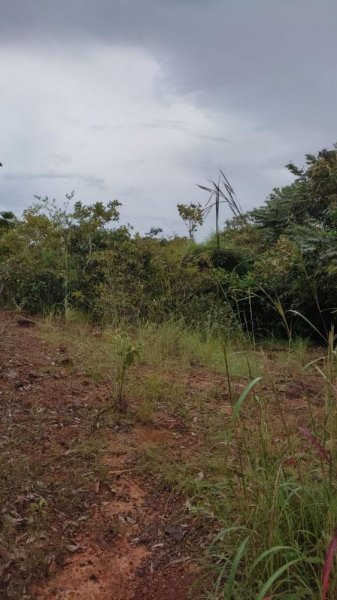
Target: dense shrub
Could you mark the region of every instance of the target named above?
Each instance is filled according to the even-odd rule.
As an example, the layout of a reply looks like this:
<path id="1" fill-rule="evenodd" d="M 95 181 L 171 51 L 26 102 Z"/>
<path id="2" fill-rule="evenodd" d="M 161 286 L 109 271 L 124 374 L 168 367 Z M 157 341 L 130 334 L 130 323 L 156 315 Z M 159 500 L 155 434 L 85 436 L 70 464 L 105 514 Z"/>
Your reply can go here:
<path id="1" fill-rule="evenodd" d="M 88 206 L 76 202 L 72 213 L 60 209 L 46 197 L 24 212 L 21 221 L 8 212 L 0 214 L 0 264 L 1 302 L 33 312 L 65 312 L 69 308 L 79 309 L 93 320 L 101 322 L 136 321 L 140 320 L 161 322 L 173 318 L 189 326 L 209 330 L 221 327 L 223 331 L 237 329 L 262 336 L 272 333 L 278 336 L 298 334 L 309 335 L 314 331 L 308 321 L 324 335 L 336 321 L 337 293 L 334 281 L 337 269 L 337 152 L 335 148 L 306 156 L 306 168 L 300 169 L 291 164 L 287 166 L 295 177 L 294 183 L 281 189 L 275 189 L 262 207 L 244 215 L 237 215 L 227 223 L 219 234 L 200 244 L 182 237 L 156 238 L 161 231 L 152 229 L 147 236 L 132 235 L 129 228 L 119 226 L 118 200 L 111 202 L 106 206 L 99 202 Z"/>

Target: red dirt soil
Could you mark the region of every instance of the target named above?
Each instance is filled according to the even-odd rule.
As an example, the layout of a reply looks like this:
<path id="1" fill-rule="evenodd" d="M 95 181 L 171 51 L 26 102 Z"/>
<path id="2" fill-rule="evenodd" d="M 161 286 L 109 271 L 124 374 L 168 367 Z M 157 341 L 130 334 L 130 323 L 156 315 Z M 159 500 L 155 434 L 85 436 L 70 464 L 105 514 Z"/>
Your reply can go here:
<path id="1" fill-rule="evenodd" d="M 106 433 L 106 448 L 100 460 L 107 472 L 103 481 L 96 477 L 90 488 L 86 505 L 89 513 L 71 537 L 71 544 L 67 543 L 63 561 L 50 560 L 48 577 L 42 581 L 33 577 L 27 585 L 25 598 L 35 600 L 173 600 L 184 600 L 191 597 L 188 592 L 199 573 L 197 558 L 199 535 L 197 529 L 197 521 L 187 513 L 184 498 L 161 487 L 157 481 L 146 477 L 135 466 L 140 453 L 150 447 L 166 444 L 175 448 L 188 446 L 187 434 L 175 429 L 171 419 L 169 429 L 137 425 L 128 429 Z M 39 443 L 27 441 L 15 449 L 17 456 L 26 454 L 38 461 L 45 460 L 52 448 L 60 448 L 63 456 L 71 450 L 74 438 L 88 434 L 90 426 L 77 411 L 84 406 L 100 406 L 105 392 L 74 368 L 66 368 L 77 359 L 68 360 L 66 347 L 54 348 L 40 338 L 38 325 L 19 322 L 15 314 L 2 312 L 0 316 L 0 382 L 1 390 L 0 401 L 8 411 L 8 418 L 0 428 L 9 435 L 12 427 L 28 423 L 33 410 L 44 416 Z M 58 535 L 63 544 L 66 540 L 60 523 L 55 521 L 48 531 L 48 535 Z M 51 469 L 46 476 L 55 481 L 63 476 L 62 469 Z M 16 575 L 9 572 L 6 580 Z"/>

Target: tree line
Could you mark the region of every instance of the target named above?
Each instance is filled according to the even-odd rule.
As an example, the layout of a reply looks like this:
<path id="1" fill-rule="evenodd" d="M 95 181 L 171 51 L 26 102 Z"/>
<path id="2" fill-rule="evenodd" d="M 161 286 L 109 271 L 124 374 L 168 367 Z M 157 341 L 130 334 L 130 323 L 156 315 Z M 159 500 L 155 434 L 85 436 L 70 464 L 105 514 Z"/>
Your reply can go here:
<path id="1" fill-rule="evenodd" d="M 227 179 L 223 179 L 225 190 L 219 183 L 204 189 L 210 192 L 211 202 L 176 206 L 187 226 L 188 236 L 164 236 L 161 228 L 151 228 L 146 235 L 135 234 L 130 227 L 119 225 L 119 202 L 83 204 L 70 194 L 61 209 L 53 199 L 39 197 L 19 218 L 9 211 L 0 213 L 0 301 L 2 305 L 42 314 L 56 313 L 65 314 L 71 310 L 80 311 L 93 321 L 103 323 L 176 320 L 189 327 L 197 327 L 206 332 L 224 331 L 234 335 L 239 332 L 253 337 L 303 335 L 325 337 L 336 321 L 337 289 L 335 284 L 337 268 L 337 147 L 306 155 L 304 167 L 300 168 L 291 163 L 286 166 L 295 178 L 292 184 L 279 188 L 275 188 L 261 207 L 245 213 L 241 210 Z M 202 243 L 195 242 L 194 233 L 211 211 L 216 215 L 215 233 Z M 226 201 L 232 210 L 232 219 L 219 224 L 219 205 Z"/>

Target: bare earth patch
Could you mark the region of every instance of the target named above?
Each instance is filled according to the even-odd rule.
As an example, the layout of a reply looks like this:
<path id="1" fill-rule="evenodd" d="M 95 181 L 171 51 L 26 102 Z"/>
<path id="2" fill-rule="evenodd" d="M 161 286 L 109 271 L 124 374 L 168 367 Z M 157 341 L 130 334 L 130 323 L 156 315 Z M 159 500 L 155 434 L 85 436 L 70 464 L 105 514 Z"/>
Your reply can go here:
<path id="1" fill-rule="evenodd" d="M 67 347 L 52 348 L 41 339 L 34 324 L 19 321 L 14 314 L 1 313 L 0 375 L 1 391 L 1 447 L 4 456 L 7 480 L 1 491 L 3 533 L 1 538 L 0 569 L 1 597 L 10 599 L 63 600 L 126 600 L 155 599 L 182 600 L 188 597 L 188 590 L 198 574 L 196 559 L 198 552 L 195 542 L 194 520 L 186 513 L 184 498 L 161 487 L 154 479 L 146 478 L 137 468 L 137 458 L 143 450 L 165 444 L 173 446 L 182 444 L 181 435 L 170 419 L 170 428 L 139 425 L 104 431 L 93 439 L 91 435 L 91 411 L 102 402 L 104 391 L 76 369 L 74 357 L 69 357 Z"/>

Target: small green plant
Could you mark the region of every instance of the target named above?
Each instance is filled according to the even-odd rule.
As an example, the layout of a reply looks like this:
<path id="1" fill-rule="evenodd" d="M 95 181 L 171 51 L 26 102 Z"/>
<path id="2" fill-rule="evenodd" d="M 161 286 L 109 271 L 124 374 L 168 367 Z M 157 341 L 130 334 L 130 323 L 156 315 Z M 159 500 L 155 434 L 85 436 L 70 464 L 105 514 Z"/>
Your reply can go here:
<path id="1" fill-rule="evenodd" d="M 44 525 L 48 514 L 47 510 L 48 508 L 46 498 L 40 497 L 39 499 L 31 503 L 28 510 L 28 523 L 30 527 L 34 530 L 40 530 Z"/>
<path id="2" fill-rule="evenodd" d="M 127 371 L 136 361 L 139 357 L 139 348 L 134 346 L 130 337 L 126 334 L 119 334 L 114 337 L 113 341 L 118 359 L 119 359 L 116 376 L 116 387 L 114 397 L 114 405 L 117 410 L 121 412 L 125 412 L 127 408 L 127 403 L 124 394 L 124 388 Z"/>
<path id="3" fill-rule="evenodd" d="M 124 393 L 127 371 L 136 361 L 139 357 L 139 347 L 134 346 L 130 336 L 126 334 L 115 334 L 111 339 L 111 349 L 116 361 L 115 371 L 114 375 L 108 375 L 108 379 L 109 383 L 108 387 L 111 398 L 111 402 L 106 407 L 99 411 L 95 418 L 94 425 L 96 429 L 100 419 L 105 414 L 110 412 L 125 413 L 128 407 L 126 398 Z"/>

